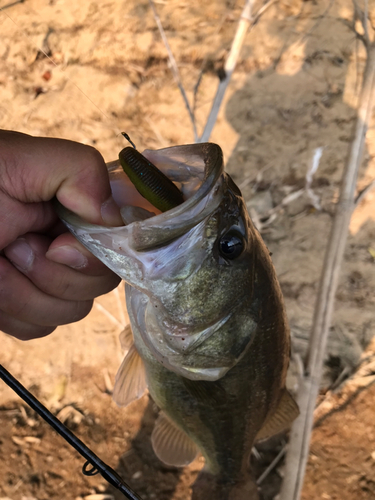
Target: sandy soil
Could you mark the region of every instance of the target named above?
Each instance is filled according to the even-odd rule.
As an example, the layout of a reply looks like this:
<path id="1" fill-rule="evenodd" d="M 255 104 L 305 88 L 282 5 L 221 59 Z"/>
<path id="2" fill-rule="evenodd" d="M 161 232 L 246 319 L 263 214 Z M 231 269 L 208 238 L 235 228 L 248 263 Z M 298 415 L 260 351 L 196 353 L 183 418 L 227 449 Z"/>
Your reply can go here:
<path id="1" fill-rule="evenodd" d="M 304 354 L 310 329 L 319 276 L 343 167 L 352 136 L 357 99 L 366 55 L 346 23 L 352 16 L 350 1 L 304 2 L 282 0 L 270 8 L 246 38 L 240 60 L 211 139 L 223 146 L 228 170 L 240 187 L 273 255 L 286 302 L 293 338 L 294 352 Z M 124 145 L 119 132 L 126 129 L 141 150 L 193 142 L 192 127 L 180 94 L 169 69 L 168 60 L 147 1 L 75 2 L 71 0 L 29 0 L 0 12 L 0 127 L 38 135 L 63 137 L 95 145 L 109 162 Z M 112 466 L 116 468 L 143 499 L 190 499 L 190 487 L 203 463 L 200 459 L 184 470 L 165 467 L 154 457 L 149 438 L 157 411 L 147 397 L 122 411 L 113 404 L 109 392 L 122 356 L 118 336 L 126 320 L 119 292 L 99 298 L 91 314 L 79 323 L 62 327 L 48 338 L 22 343 L 1 333 L 0 361 Z M 86 478 L 79 472 L 83 461 L 5 386 L 0 384 L 0 498 L 13 500 L 78 499 L 121 498 L 99 477 Z M 320 423 L 315 430 L 302 500 L 375 498 L 375 466 L 374 387 L 366 387 L 373 379 L 374 368 L 323 401 Z M 322 392 L 344 371 L 355 372 L 365 348 L 367 357 L 375 351 L 375 345 L 367 346 L 375 332 L 375 189 L 358 206 L 353 216 L 337 297 Z M 220 71 L 231 44 L 242 5 L 241 1 L 191 2 L 159 0 L 156 5 L 181 72 L 182 79 L 190 100 L 202 69 L 203 75 L 196 102 L 197 127 L 202 130 L 214 94 Z M 286 196 L 304 186 L 306 173 L 318 147 L 324 150 L 312 186 L 323 210 L 315 209 L 306 194 L 276 210 L 272 219 L 268 210 L 279 206 Z M 359 174 L 358 191 L 375 178 L 375 131 L 373 122 L 368 132 L 366 153 Z M 253 465 L 258 476 L 284 443 L 280 439 L 260 447 Z M 281 466 L 262 485 L 263 499 L 273 499 L 281 482 Z M 289 382 L 292 390 L 296 381 L 292 370 Z"/>

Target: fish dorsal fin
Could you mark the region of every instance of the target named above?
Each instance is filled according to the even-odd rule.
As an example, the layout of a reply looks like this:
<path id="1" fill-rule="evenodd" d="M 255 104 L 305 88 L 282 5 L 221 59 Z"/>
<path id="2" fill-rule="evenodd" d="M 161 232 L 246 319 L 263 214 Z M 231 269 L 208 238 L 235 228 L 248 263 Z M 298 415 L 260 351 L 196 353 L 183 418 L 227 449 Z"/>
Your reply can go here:
<path id="1" fill-rule="evenodd" d="M 121 346 L 124 351 L 128 351 L 134 342 L 131 328 L 130 324 L 129 324 L 125 326 L 124 330 L 120 333 L 119 337 L 120 343 Z"/>
<path id="2" fill-rule="evenodd" d="M 146 376 L 144 364 L 136 349 L 134 344 L 132 344 L 121 365 L 117 373 L 113 393 L 113 398 L 117 405 L 123 408 L 133 401 L 143 396 L 147 388 Z"/>
<path id="3" fill-rule="evenodd" d="M 285 388 L 275 412 L 271 416 L 267 418 L 263 426 L 258 433 L 256 437 L 256 441 L 266 439 L 287 429 L 299 414 L 299 409 L 297 404 L 288 391 Z"/>
<path id="4" fill-rule="evenodd" d="M 181 430 L 162 412 L 161 412 L 156 422 L 151 438 L 153 448 L 156 455 L 161 461 L 168 465 L 179 466 L 181 467 L 187 465 L 193 461 L 198 453 L 198 449 L 194 442 Z"/>

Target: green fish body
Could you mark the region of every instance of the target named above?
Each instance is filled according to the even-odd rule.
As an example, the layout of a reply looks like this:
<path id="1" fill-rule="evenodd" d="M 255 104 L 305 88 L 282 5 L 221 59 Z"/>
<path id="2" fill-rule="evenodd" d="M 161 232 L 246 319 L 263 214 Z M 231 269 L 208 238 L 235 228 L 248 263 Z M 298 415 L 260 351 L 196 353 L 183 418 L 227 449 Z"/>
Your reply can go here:
<path id="1" fill-rule="evenodd" d="M 224 173 L 221 149 L 213 144 L 197 144 L 144 152 L 147 158 L 178 186 L 186 201 L 162 214 L 155 215 L 143 209 L 127 207 L 123 210 L 126 226 L 119 228 L 107 228 L 86 224 L 60 206 L 57 211 L 74 235 L 94 254 L 126 281 L 126 298 L 133 336 L 126 339 L 129 349 L 116 378 L 114 399 L 121 406 L 125 406 L 148 390 L 161 411 L 152 436 L 152 442 L 156 455 L 167 464 L 183 466 L 190 463 L 200 451 L 207 464 L 193 487 L 193 498 L 200 500 L 208 495 L 219 500 L 257 499 L 257 489 L 250 470 L 250 453 L 255 441 L 284 430 L 298 413 L 296 405 L 284 387 L 290 352 L 290 338 L 281 292 L 268 251 L 248 214 L 241 193 L 228 174 Z"/>

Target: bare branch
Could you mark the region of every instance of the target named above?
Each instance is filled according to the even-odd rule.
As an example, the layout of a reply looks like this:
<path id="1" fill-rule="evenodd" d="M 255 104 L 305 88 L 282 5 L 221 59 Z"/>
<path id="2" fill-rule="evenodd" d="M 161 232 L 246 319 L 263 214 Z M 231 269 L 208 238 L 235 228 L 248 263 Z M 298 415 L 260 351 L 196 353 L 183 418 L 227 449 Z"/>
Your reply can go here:
<path id="1" fill-rule="evenodd" d="M 0 11 L 4 10 L 8 8 L 10 8 L 18 4 L 23 3 L 24 3 L 25 0 L 15 0 L 15 1 L 5 5 L 2 7 L 0 7 Z"/>
<path id="2" fill-rule="evenodd" d="M 261 6 L 255 15 L 254 15 L 252 19 L 248 19 L 251 21 L 251 27 L 255 25 L 263 14 L 272 4 L 276 2 L 276 0 L 269 0 L 269 1 L 265 3 L 262 7 Z"/>
<path id="3" fill-rule="evenodd" d="M 362 21 L 365 37 L 367 43 L 370 43 L 369 35 L 368 30 L 368 0 L 364 0 L 365 7 L 364 8 L 363 17 L 363 21 Z"/>
<path id="4" fill-rule="evenodd" d="M 300 408 L 300 415 L 293 425 L 286 462 L 285 480 L 282 487 L 280 500 L 299 500 L 308 457 L 314 410 L 318 393 L 324 356 L 332 314 L 335 295 L 346 243 L 351 215 L 355 207 L 354 195 L 359 167 L 361 163 L 366 135 L 374 104 L 375 68 L 375 43 L 367 47 L 367 59 L 358 110 L 355 134 L 348 159 L 344 170 L 340 198 L 338 202 L 326 253 L 315 310 L 305 371 L 300 384 L 297 401 Z"/>
<path id="5" fill-rule="evenodd" d="M 125 314 L 124 293 L 124 286 L 122 281 L 119 286 L 114 289 L 112 293 L 115 295 L 118 310 L 120 318 L 120 322 L 123 326 L 129 323 L 129 318 L 126 318 L 127 314 L 128 313 Z M 122 292 L 122 296 L 120 296 L 120 290 L 119 292 L 120 287 Z"/>
<path id="6" fill-rule="evenodd" d="M 353 0 L 354 12 L 353 24 L 352 28 L 358 39 L 360 39 L 367 49 L 368 45 L 369 47 L 370 41 L 368 31 L 367 22 L 368 16 L 367 1 L 365 0 L 365 13 L 360 9 L 356 0 Z M 358 20 L 361 22 L 364 31 L 363 35 L 358 32 L 355 27 L 355 21 Z"/>
<path id="7" fill-rule="evenodd" d="M 179 88 L 183 98 L 193 126 L 194 138 L 195 142 L 197 142 L 198 136 L 196 127 L 195 118 L 191 108 L 184 88 L 182 84 L 177 65 L 170 46 L 164 30 L 162 24 L 155 7 L 153 0 L 149 0 L 149 3 L 153 11 L 153 14 L 160 33 L 164 44 L 168 53 L 169 60 L 171 65 L 171 69 L 174 76 L 176 82 Z"/>
<path id="8" fill-rule="evenodd" d="M 323 20 L 329 12 L 332 7 L 334 3 L 334 0 L 330 0 L 328 5 L 325 10 L 318 18 L 311 28 L 301 36 L 299 40 L 296 41 L 296 44 L 302 43 L 305 39 L 311 35 L 319 26 Z"/>
<path id="9" fill-rule="evenodd" d="M 286 452 L 287 448 L 287 445 L 285 444 L 277 455 L 270 464 L 265 470 L 259 477 L 255 483 L 259 486 L 268 476 L 277 465 L 284 456 Z"/>
<path id="10" fill-rule="evenodd" d="M 204 64 L 203 64 L 200 71 L 197 81 L 194 87 L 193 94 L 193 113 L 195 117 L 195 113 L 197 105 L 197 101 L 198 91 L 203 78 L 204 72 Z"/>
<path id="11" fill-rule="evenodd" d="M 106 308 L 98 302 L 96 301 L 94 301 L 94 306 L 108 318 L 114 324 L 120 328 L 123 329 L 124 325 L 108 311 L 108 309 Z"/>
<path id="12" fill-rule="evenodd" d="M 217 118 L 225 93 L 233 72 L 236 66 L 240 51 L 247 33 L 258 21 L 260 17 L 276 0 L 270 0 L 260 8 L 258 12 L 253 17 L 252 11 L 254 0 L 247 0 L 241 15 L 236 33 L 232 43 L 231 49 L 224 67 L 225 77 L 219 83 L 218 87 L 207 122 L 201 137 L 198 140 L 199 143 L 208 141 Z"/>

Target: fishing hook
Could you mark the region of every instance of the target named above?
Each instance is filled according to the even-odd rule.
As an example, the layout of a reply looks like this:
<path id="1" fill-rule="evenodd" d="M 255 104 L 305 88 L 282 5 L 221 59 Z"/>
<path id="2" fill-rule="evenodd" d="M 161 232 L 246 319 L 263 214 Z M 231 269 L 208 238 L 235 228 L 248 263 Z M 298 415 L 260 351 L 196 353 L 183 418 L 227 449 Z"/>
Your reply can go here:
<path id="1" fill-rule="evenodd" d="M 142 500 L 123 480 L 116 471 L 104 462 L 76 436 L 59 420 L 35 397 L 15 378 L 0 364 L 0 378 L 15 392 L 37 413 L 81 455 L 87 460 L 82 469 L 82 473 L 87 476 L 92 476 L 100 473 L 105 480 L 121 492 L 130 500 Z"/>

